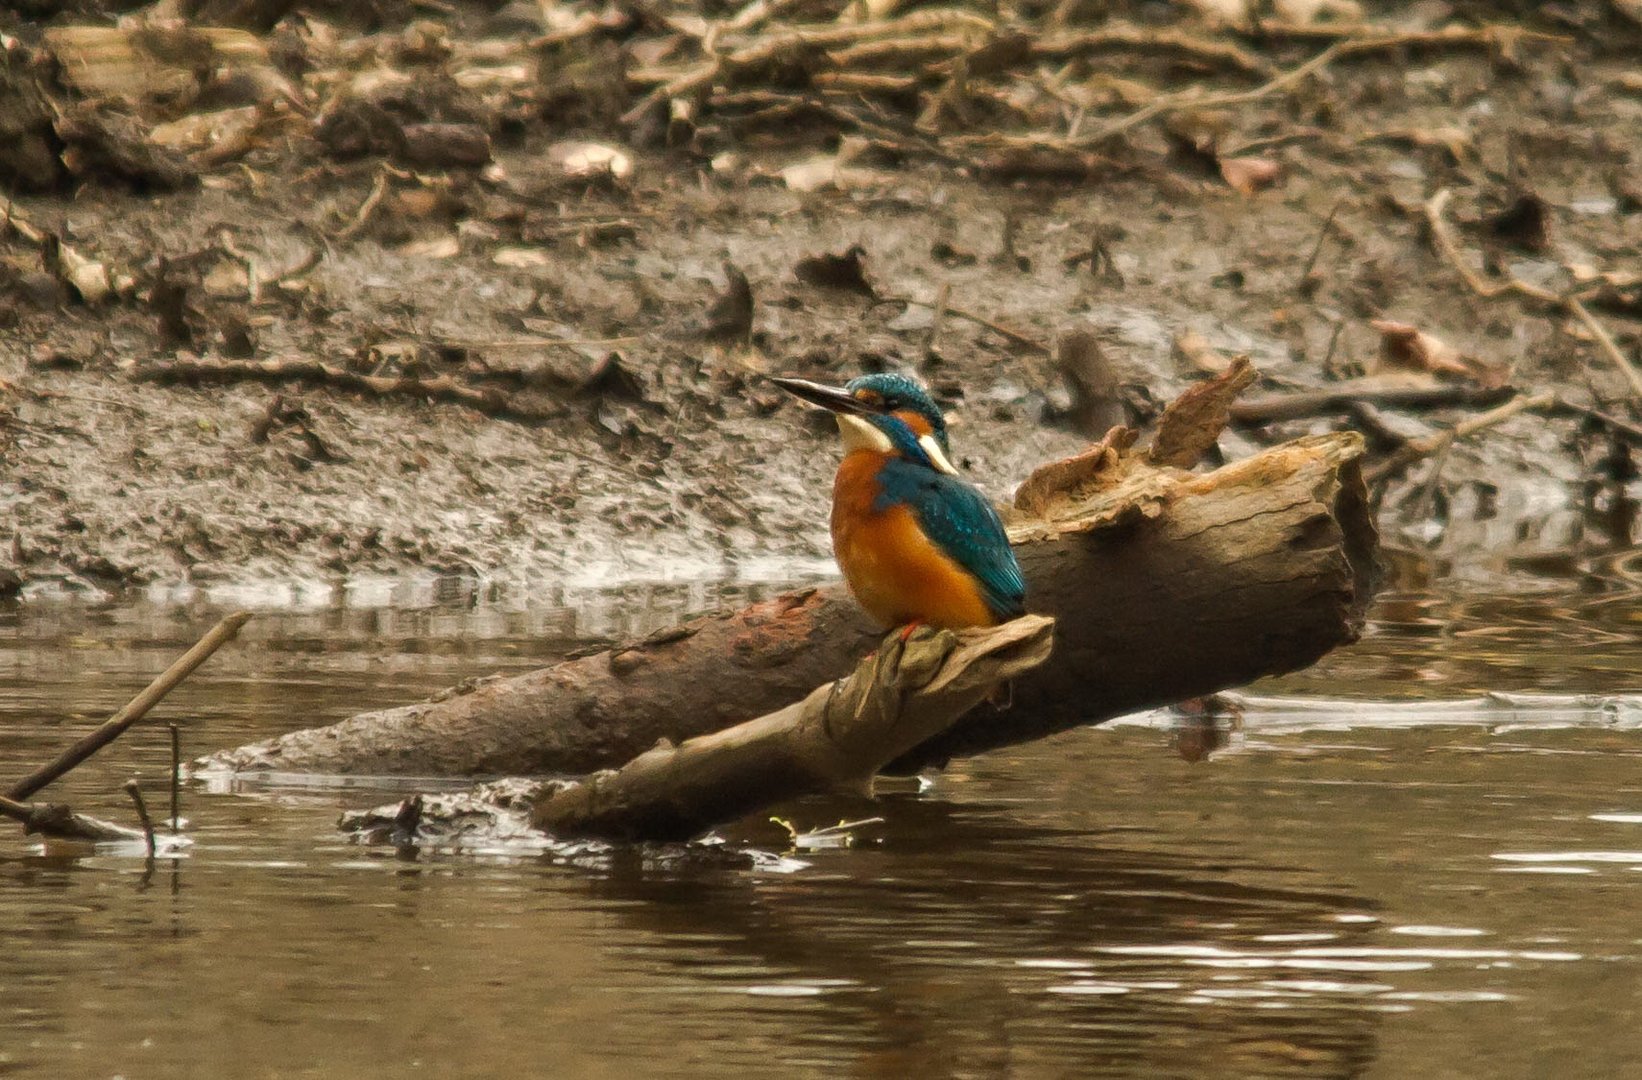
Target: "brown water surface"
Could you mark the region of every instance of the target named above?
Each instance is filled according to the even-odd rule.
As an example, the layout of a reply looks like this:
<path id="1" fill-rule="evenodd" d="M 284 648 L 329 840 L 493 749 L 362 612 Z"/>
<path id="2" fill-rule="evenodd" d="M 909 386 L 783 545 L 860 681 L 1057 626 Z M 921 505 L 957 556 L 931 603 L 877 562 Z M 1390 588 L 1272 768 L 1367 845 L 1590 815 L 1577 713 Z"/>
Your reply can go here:
<path id="1" fill-rule="evenodd" d="M 851 848 L 783 852 L 780 829 L 754 821 L 729 834 L 770 853 L 754 867 L 712 854 L 399 852 L 353 845 L 334 829 L 339 809 L 381 803 L 397 790 L 354 781 L 183 795 L 191 846 L 148 869 L 139 851 L 47 852 L 15 833 L 0 833 L 0 1076 L 170 1078 L 275 1077 L 1629 1077 L 1642 1066 L 1642 715 L 1632 697 L 1511 707 L 1420 707 L 1485 691 L 1638 692 L 1642 600 L 1610 594 L 1581 598 L 1390 596 L 1364 643 L 1258 693 L 1302 701 L 1254 703 L 1222 752 L 1191 764 L 1176 751 L 1178 719 L 1161 713 L 959 763 L 920 793 L 903 786 L 876 805 L 806 802 L 784 812 L 801 827 L 880 812 Z M 694 585 L 563 596 L 510 605 L 459 586 L 408 597 L 411 607 L 330 606 L 265 614 L 166 703 L 190 754 L 417 698 L 467 676 L 534 665 L 586 640 L 645 631 L 707 604 L 745 599 L 758 589 Z M 0 608 L 0 768 L 18 776 L 138 689 L 213 620 L 205 608 L 141 602 Z M 142 726 L 48 793 L 92 814 L 131 819 L 119 785 L 135 773 L 163 815 L 169 738 L 160 722 Z"/>

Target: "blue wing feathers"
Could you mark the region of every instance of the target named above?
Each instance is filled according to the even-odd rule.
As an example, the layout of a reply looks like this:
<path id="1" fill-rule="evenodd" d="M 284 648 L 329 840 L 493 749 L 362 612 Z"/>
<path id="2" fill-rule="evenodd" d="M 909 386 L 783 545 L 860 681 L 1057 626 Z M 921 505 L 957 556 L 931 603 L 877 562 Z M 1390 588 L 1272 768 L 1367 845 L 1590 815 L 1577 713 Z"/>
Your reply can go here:
<path id="1" fill-rule="evenodd" d="M 1024 615 L 1025 586 L 1020 567 L 1010 547 L 1002 522 L 988 499 L 977 489 L 961 479 L 913 463 L 892 459 L 886 462 L 878 477 L 882 489 L 873 508 L 880 511 L 895 503 L 909 506 L 926 536 L 976 578 L 987 604 L 1001 620 Z"/>

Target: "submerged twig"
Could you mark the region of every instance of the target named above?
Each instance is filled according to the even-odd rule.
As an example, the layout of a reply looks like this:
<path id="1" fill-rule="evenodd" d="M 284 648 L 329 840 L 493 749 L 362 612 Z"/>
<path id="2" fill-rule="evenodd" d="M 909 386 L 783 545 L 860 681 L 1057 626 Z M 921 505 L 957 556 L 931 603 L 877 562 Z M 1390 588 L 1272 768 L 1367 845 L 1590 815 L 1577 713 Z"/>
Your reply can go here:
<path id="1" fill-rule="evenodd" d="M 181 776 L 180 731 L 178 725 L 173 722 L 167 725 L 169 731 L 172 757 L 170 779 L 170 813 L 171 829 L 174 834 L 180 830 L 180 784 Z"/>

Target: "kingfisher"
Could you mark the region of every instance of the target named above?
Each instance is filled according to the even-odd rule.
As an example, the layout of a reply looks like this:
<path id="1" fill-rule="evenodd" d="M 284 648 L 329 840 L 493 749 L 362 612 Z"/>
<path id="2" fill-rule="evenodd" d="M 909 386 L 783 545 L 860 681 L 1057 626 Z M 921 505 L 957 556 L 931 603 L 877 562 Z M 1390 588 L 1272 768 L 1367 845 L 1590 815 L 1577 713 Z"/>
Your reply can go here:
<path id="1" fill-rule="evenodd" d="M 1025 584 L 997 511 L 986 496 L 960 476 L 951 462 L 945 418 L 925 388 L 912 378 L 892 372 L 861 376 L 838 388 L 794 378 L 777 378 L 773 382 L 794 396 L 834 412 L 842 437 L 844 455 L 835 478 L 830 527 L 835 557 L 851 591 L 864 609 L 885 627 L 928 625 L 939 628 L 996 625 L 1024 614 Z"/>

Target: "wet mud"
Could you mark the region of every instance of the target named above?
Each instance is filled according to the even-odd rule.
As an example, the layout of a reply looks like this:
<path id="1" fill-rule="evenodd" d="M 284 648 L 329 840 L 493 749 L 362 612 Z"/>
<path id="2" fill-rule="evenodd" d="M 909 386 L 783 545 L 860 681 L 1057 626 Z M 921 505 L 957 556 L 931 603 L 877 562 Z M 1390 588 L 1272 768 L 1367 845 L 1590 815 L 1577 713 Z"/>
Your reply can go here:
<path id="1" fill-rule="evenodd" d="M 1472 575 L 1623 576 L 1635 532 L 1635 393 L 1590 322 L 1523 289 L 1485 297 L 1462 272 L 1578 298 L 1623 357 L 1637 353 L 1642 196 L 1636 182 L 1642 109 L 1626 15 L 1599 4 L 1517 14 L 1477 5 L 1367 5 L 1361 22 L 1212 26 L 1187 4 L 1016 5 L 982 15 L 912 8 L 894 35 L 837 40 L 842 3 L 789 4 L 765 25 L 708 5 L 625 8 L 284 4 L 207 5 L 226 24 L 194 69 L 131 60 L 155 35 L 200 30 L 169 4 L 120 12 L 63 6 L 0 16 L 6 51 L 0 125 L 17 134 L 0 158 L 8 210 L 0 245 L 0 593 L 343 578 L 411 572 L 480 577 L 530 590 L 646 576 L 785 577 L 824 564 L 832 433 L 762 379 L 770 372 L 833 380 L 884 367 L 922 374 L 952 414 L 956 458 L 1000 499 L 1039 461 L 1077 451 L 1115 422 L 1146 426 L 1162 402 L 1241 353 L 1260 371 L 1249 399 L 1358 384 L 1457 391 L 1446 406 L 1354 402 L 1289 419 L 1241 422 L 1220 440 L 1228 458 L 1295 435 L 1354 425 L 1384 454 L 1428 446 L 1381 483 L 1381 523 L 1405 581 Z M 816 36 L 834 43 L 787 66 L 736 61 L 668 98 L 721 40 L 746 51 Z M 1468 392 L 1555 396 L 1444 446 L 1431 438 L 1486 411 Z M 133 36 L 118 48 L 80 27 Z"/>

